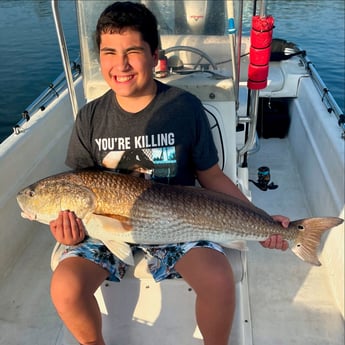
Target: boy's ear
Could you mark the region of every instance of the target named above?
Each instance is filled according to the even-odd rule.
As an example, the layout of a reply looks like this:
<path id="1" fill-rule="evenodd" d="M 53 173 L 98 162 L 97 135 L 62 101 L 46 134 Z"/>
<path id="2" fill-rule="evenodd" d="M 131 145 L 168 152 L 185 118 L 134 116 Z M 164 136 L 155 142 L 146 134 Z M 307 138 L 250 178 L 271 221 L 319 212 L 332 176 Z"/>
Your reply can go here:
<path id="1" fill-rule="evenodd" d="M 159 57 L 159 52 L 158 48 L 154 51 L 153 56 L 153 67 L 157 66 Z"/>

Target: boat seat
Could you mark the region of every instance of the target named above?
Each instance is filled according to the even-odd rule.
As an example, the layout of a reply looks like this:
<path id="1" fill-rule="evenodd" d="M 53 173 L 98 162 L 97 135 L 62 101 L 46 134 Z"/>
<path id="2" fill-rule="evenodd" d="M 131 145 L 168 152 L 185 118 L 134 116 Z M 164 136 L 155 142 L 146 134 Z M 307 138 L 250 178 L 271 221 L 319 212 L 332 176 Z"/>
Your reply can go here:
<path id="1" fill-rule="evenodd" d="M 160 282 L 155 282 L 148 270 L 143 251 L 139 251 L 134 255 L 135 265 L 130 267 L 121 283 L 104 281 L 94 294 L 99 306 L 102 317 L 102 332 L 107 344 L 148 344 L 152 343 L 165 344 L 198 345 L 203 344 L 202 336 L 195 320 L 195 294 L 193 290 L 184 279 L 167 279 Z M 229 344 L 248 344 L 243 339 L 247 337 L 250 330 L 250 313 L 249 306 L 246 267 L 246 252 L 238 250 L 225 248 L 225 252 L 232 266 L 236 283 L 236 306 L 235 319 Z M 77 345 L 78 343 L 64 326 L 61 336 L 60 345 Z M 52 270 L 56 267 L 61 252 L 65 246 L 57 244 L 52 255 Z"/>
<path id="2" fill-rule="evenodd" d="M 129 279 L 150 280 L 154 281 L 148 269 L 147 263 L 145 259 L 143 251 L 140 250 L 135 253 L 134 258 L 135 265 L 129 267 L 125 275 L 124 280 Z M 244 271 L 244 265 L 242 251 L 238 250 L 226 248 L 224 250 L 226 255 L 228 259 L 231 264 L 233 270 L 235 282 L 239 282 L 243 279 Z M 54 271 L 58 264 L 61 255 L 65 248 L 66 247 L 58 242 L 55 246 L 51 256 L 51 267 Z"/>

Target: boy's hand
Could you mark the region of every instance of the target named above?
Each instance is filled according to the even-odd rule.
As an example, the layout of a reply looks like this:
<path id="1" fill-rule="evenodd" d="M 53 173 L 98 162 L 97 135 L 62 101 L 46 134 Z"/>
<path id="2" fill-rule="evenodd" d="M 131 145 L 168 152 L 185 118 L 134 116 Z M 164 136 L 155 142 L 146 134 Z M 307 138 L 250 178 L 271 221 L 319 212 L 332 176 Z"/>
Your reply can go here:
<path id="1" fill-rule="evenodd" d="M 66 211 L 60 211 L 58 218 L 55 220 L 50 222 L 49 226 L 52 233 L 57 242 L 61 243 L 65 245 L 75 245 L 83 241 L 85 237 L 85 230 L 82 221 L 75 216 L 74 212 Z"/>
<path id="2" fill-rule="evenodd" d="M 276 249 L 284 251 L 288 249 L 289 245 L 288 241 L 284 240 L 282 236 L 280 235 L 273 235 L 264 241 L 260 241 L 260 243 L 263 247 L 271 249 Z M 272 216 L 272 217 L 275 221 L 280 222 L 283 227 L 286 228 L 289 226 L 289 222 L 290 222 L 289 218 L 279 215 L 275 215 L 277 216 Z"/>

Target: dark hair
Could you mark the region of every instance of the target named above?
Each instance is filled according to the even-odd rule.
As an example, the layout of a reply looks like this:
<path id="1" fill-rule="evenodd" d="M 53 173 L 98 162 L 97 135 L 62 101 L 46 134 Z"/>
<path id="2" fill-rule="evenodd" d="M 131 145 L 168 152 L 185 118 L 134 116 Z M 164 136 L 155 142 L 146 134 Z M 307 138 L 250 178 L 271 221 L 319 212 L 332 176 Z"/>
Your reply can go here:
<path id="1" fill-rule="evenodd" d="M 142 4 L 130 2 L 115 2 L 103 11 L 98 20 L 96 30 L 96 42 L 99 50 L 101 41 L 101 34 L 108 33 L 121 33 L 124 29 L 130 28 L 141 33 L 143 40 L 149 44 L 152 54 L 157 49 L 159 40 L 158 36 L 157 21 L 153 13 Z"/>

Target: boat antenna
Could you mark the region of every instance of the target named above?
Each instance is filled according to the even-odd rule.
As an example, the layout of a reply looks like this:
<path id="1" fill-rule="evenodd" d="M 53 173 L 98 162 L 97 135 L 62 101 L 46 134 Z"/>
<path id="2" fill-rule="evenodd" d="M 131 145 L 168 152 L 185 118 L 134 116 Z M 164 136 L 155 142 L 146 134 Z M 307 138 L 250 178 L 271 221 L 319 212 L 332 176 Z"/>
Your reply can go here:
<path id="1" fill-rule="evenodd" d="M 76 118 L 78 110 L 78 106 L 76 94 L 74 87 L 73 81 L 73 77 L 71 69 L 69 56 L 61 21 L 58 0 L 52 0 L 51 4 L 54 21 L 58 38 L 59 45 L 65 74 L 71 102 L 73 114 L 74 118 Z"/>

